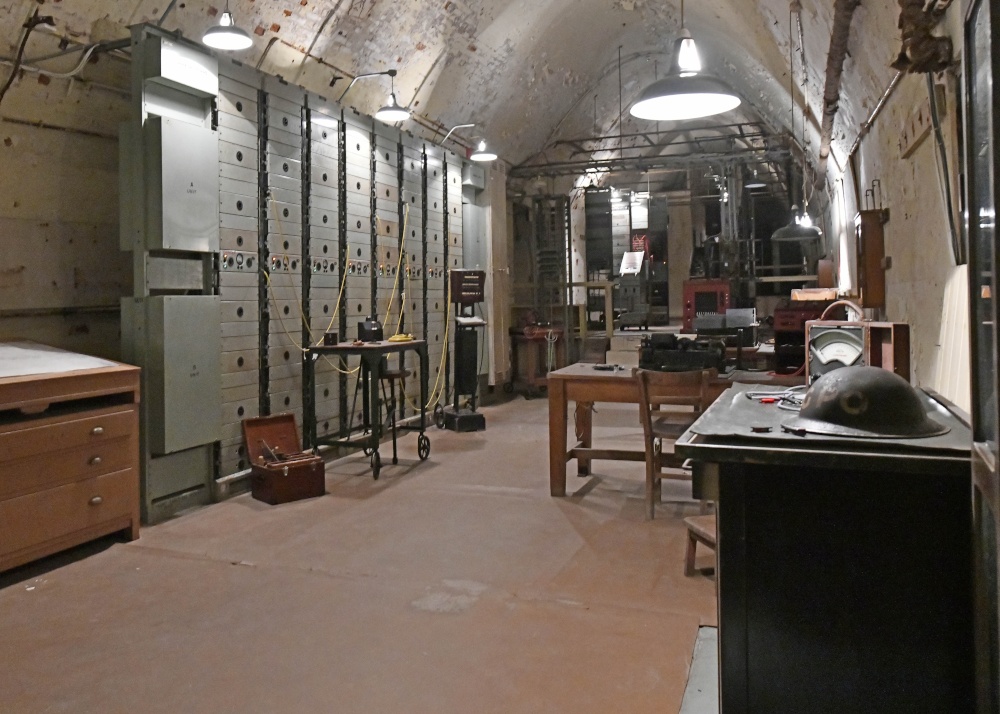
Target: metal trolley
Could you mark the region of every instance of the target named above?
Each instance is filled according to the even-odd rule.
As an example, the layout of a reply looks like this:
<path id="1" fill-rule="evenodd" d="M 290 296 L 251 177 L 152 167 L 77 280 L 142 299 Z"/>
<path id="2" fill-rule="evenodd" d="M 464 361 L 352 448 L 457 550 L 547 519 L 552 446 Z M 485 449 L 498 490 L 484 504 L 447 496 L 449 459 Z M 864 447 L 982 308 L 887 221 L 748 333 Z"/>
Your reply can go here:
<path id="1" fill-rule="evenodd" d="M 398 426 L 399 430 L 418 430 L 418 454 L 421 461 L 426 460 L 430 453 L 430 441 L 426 435 L 429 362 L 426 340 L 412 340 L 403 342 L 382 341 L 359 344 L 347 343 L 311 346 L 307 349 L 305 375 L 311 389 L 315 388 L 315 360 L 324 355 L 342 358 L 358 355 L 361 359 L 361 378 L 364 391 L 362 434 L 352 438 L 353 429 L 349 426 L 346 432 L 342 432 L 340 438 L 318 437 L 315 400 L 310 400 L 304 411 L 304 430 L 311 446 L 325 445 L 332 446 L 361 447 L 370 456 L 373 479 L 378 479 L 381 469 L 380 442 L 384 432 L 383 403 L 379 387 L 383 369 L 383 359 L 392 353 L 401 356 L 407 351 L 417 352 L 420 365 L 420 400 L 419 421 L 414 425 L 403 424 Z"/>

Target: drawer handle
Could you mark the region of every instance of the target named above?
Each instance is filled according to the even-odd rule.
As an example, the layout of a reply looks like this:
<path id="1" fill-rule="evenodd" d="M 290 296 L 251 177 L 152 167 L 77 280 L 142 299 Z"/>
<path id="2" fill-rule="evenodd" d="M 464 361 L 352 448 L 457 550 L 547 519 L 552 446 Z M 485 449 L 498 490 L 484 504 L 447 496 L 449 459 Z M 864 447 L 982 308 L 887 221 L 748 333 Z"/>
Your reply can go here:
<path id="1" fill-rule="evenodd" d="M 103 503 L 103 499 L 101 495 L 97 495 L 89 499 L 89 505 L 94 506 L 98 506 Z"/>
<path id="2" fill-rule="evenodd" d="M 89 465 L 96 466 L 100 465 L 102 462 L 102 458 L 99 456 L 94 456 L 88 461 Z"/>
<path id="3" fill-rule="evenodd" d="M 100 426 L 95 426 L 91 431 L 91 435 L 96 436 L 102 436 L 105 432 L 104 428 Z"/>

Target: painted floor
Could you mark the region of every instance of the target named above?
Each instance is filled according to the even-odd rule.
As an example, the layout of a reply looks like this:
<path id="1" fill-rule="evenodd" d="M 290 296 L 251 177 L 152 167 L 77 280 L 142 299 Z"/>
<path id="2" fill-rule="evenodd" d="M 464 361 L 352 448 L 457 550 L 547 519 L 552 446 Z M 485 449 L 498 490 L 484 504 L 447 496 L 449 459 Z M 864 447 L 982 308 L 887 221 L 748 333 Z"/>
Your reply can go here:
<path id="1" fill-rule="evenodd" d="M 400 712 L 413 713 L 524 712 L 679 712 L 700 627 L 716 625 L 715 584 L 709 577 L 683 577 L 684 516 L 698 512 L 693 503 L 663 505 L 653 522 L 644 521 L 642 464 L 597 462 L 592 479 L 569 478 L 570 497 L 555 500 L 548 495 L 547 402 L 519 399 L 486 409 L 487 431 L 461 434 L 432 429 L 430 460 L 418 462 L 415 435 L 402 436 L 399 466 L 384 465 L 380 480 L 374 482 L 362 455 L 327 464 L 327 496 L 273 507 L 242 496 L 144 529 L 136 542 L 103 541 L 0 575 L 0 712 Z M 594 440 L 642 446 L 635 409 L 598 406 Z M 665 487 L 665 498 L 683 498 L 685 485 Z M 710 565 L 713 555 L 703 551 L 698 565 Z"/>

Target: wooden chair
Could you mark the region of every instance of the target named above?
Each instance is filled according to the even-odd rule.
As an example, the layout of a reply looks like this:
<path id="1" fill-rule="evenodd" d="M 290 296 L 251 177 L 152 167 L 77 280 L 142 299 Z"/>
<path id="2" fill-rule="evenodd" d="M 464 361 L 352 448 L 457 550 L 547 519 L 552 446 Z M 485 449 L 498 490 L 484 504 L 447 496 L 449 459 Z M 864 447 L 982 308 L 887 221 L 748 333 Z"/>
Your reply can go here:
<path id="1" fill-rule="evenodd" d="M 688 542 L 685 555 L 684 570 L 685 576 L 691 576 L 698 572 L 695 567 L 695 559 L 697 546 L 699 542 L 714 551 L 716 550 L 717 536 L 717 523 L 715 514 L 684 518 L 684 523 L 687 529 Z M 708 575 L 714 572 L 714 568 L 706 568 L 701 570 L 702 574 Z"/>
<path id="2" fill-rule="evenodd" d="M 645 490 L 647 520 L 654 518 L 655 504 L 661 499 L 661 478 L 690 480 L 690 473 L 679 473 L 684 461 L 671 450 L 664 450 L 665 442 L 671 444 L 693 423 L 710 404 L 714 396 L 711 386 L 717 375 L 715 369 L 684 372 L 660 372 L 639 369 L 636 373 L 640 396 L 640 414 L 645 440 L 646 485 Z M 686 411 L 675 410 L 661 411 L 660 406 L 687 407 Z M 664 469 L 671 469 L 674 473 L 664 473 Z"/>

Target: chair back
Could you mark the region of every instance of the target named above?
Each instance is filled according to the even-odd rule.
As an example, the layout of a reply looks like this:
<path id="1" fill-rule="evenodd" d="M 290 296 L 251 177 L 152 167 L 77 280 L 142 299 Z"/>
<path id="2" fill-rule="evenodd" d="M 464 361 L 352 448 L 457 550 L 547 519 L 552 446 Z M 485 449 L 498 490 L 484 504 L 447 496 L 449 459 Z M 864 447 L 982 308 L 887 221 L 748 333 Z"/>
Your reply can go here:
<path id="1" fill-rule="evenodd" d="M 640 398 L 640 416 L 647 441 L 653 437 L 653 408 L 663 405 L 692 407 L 690 418 L 691 423 L 708 407 L 713 399 L 710 387 L 717 377 L 717 371 L 713 369 L 679 372 L 664 372 L 638 369 L 635 376 L 638 382 Z"/>

